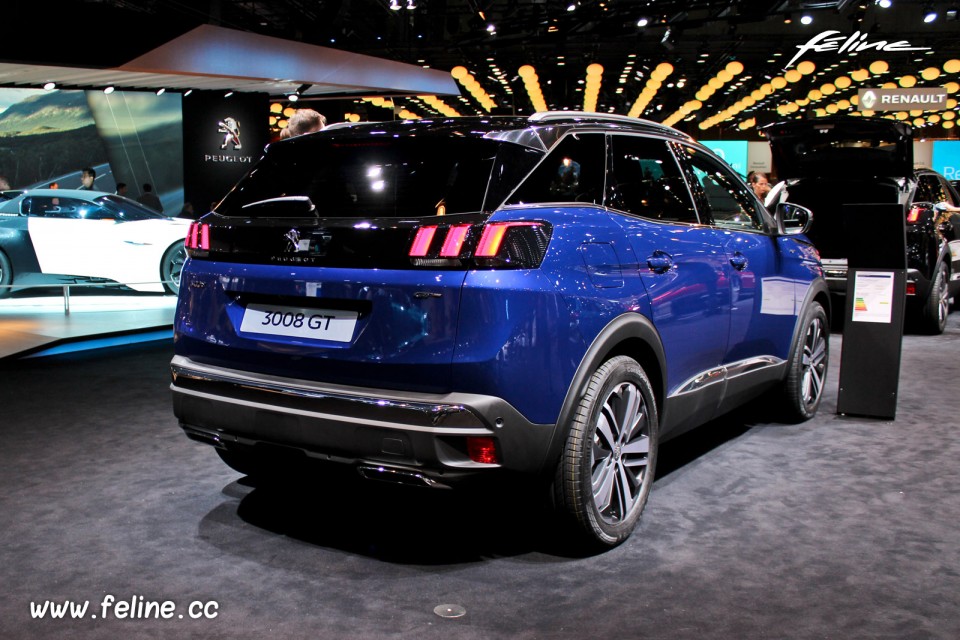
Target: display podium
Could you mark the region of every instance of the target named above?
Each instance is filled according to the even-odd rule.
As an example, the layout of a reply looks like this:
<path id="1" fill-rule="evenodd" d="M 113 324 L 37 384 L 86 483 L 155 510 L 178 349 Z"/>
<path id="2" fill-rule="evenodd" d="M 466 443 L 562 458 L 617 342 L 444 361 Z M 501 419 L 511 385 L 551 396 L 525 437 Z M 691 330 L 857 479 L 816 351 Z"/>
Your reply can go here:
<path id="1" fill-rule="evenodd" d="M 905 213 L 903 206 L 894 204 L 859 204 L 844 206 L 844 221 L 848 251 L 847 288 L 840 368 L 837 413 L 888 419 L 895 419 L 900 368 L 904 315 L 906 279 L 906 246 Z"/>

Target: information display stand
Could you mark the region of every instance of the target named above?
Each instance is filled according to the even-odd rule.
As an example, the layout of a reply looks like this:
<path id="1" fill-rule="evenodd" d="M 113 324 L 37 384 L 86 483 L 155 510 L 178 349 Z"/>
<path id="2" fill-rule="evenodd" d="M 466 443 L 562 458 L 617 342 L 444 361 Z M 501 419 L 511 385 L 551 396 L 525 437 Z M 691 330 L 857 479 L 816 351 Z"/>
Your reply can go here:
<path id="1" fill-rule="evenodd" d="M 906 277 L 905 211 L 901 205 L 883 204 L 860 204 L 844 206 L 844 218 L 849 251 L 846 301 L 839 378 L 837 413 L 889 419 L 895 419 L 900 366 L 904 317 Z"/>

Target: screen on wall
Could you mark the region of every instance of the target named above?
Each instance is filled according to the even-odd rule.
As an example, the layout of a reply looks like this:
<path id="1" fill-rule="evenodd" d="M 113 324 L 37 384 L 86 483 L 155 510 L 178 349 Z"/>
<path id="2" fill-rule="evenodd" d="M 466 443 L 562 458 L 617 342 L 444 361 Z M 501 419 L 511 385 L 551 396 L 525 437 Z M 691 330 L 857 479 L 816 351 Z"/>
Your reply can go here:
<path id="1" fill-rule="evenodd" d="M 960 180 L 960 141 L 933 141 L 932 164 L 932 168 L 949 180 Z"/>
<path id="2" fill-rule="evenodd" d="M 175 94 L 157 95 L 151 92 L 117 92 L 107 95 L 100 91 L 42 90 L 0 88 L 0 173 L 12 187 L 18 189 L 46 187 L 55 182 L 59 188 L 78 188 L 81 168 L 90 167 L 96 170 L 95 190 L 113 193 L 119 181 L 128 184 L 127 195 L 136 198 L 141 194 L 143 184 L 148 183 L 160 198 L 165 213 L 176 216 L 183 204 L 183 145 L 181 95 Z"/>
<path id="3" fill-rule="evenodd" d="M 747 173 L 748 159 L 748 142 L 745 140 L 701 140 L 700 142 L 710 149 L 729 164 L 736 172 L 745 177 Z"/>

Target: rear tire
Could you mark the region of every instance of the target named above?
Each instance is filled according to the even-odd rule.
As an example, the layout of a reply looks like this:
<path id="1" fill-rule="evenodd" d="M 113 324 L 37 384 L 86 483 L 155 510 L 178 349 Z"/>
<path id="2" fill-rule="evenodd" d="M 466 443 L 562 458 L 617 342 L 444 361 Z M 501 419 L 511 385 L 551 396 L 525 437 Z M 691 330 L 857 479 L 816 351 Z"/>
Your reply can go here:
<path id="1" fill-rule="evenodd" d="M 938 335 L 944 332 L 950 308 L 947 269 L 945 264 L 941 263 L 938 268 L 936 276 L 931 283 L 931 287 L 923 307 L 921 317 L 921 330 L 925 333 L 931 335 Z"/>
<path id="2" fill-rule="evenodd" d="M 829 359 L 829 332 L 826 314 L 822 306 L 816 302 L 812 302 L 804 313 L 800 334 L 791 354 L 787 376 L 783 384 L 783 393 L 786 401 L 783 408 L 784 419 L 789 422 L 801 422 L 812 418 L 816 413 L 822 397 Z"/>
<path id="3" fill-rule="evenodd" d="M 617 356 L 604 363 L 593 375 L 574 417 L 554 480 L 554 501 L 558 511 L 572 523 L 576 532 L 590 547 L 609 548 L 621 543 L 629 537 L 640 518 L 653 483 L 659 438 L 658 414 L 651 385 L 641 366 L 628 356 Z"/>
<path id="4" fill-rule="evenodd" d="M 183 242 L 177 242 L 169 247 L 163 256 L 160 266 L 160 276 L 166 291 L 175 295 L 179 294 L 181 271 L 186 258 L 186 251 Z"/>
<path id="5" fill-rule="evenodd" d="M 0 298 L 3 298 L 11 294 L 12 289 L 8 286 L 12 284 L 13 276 L 12 266 L 8 257 L 0 250 Z"/>

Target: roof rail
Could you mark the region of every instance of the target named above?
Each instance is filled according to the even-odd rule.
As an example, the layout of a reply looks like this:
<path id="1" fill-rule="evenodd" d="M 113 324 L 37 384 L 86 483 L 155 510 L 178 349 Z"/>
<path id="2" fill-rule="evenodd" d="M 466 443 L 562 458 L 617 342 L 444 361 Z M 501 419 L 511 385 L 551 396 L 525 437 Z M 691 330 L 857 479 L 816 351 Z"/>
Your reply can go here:
<path id="1" fill-rule="evenodd" d="M 547 111 L 533 113 L 528 119 L 530 122 L 541 123 L 575 120 L 586 120 L 602 122 L 623 123 L 645 126 L 673 134 L 682 133 L 672 127 L 649 120 L 624 115 L 594 112 L 570 111 Z"/>

